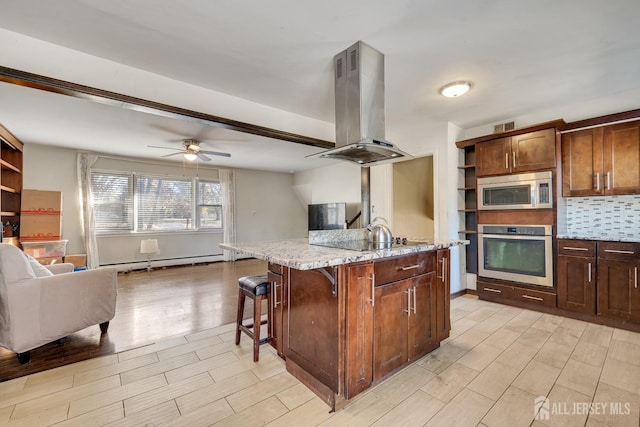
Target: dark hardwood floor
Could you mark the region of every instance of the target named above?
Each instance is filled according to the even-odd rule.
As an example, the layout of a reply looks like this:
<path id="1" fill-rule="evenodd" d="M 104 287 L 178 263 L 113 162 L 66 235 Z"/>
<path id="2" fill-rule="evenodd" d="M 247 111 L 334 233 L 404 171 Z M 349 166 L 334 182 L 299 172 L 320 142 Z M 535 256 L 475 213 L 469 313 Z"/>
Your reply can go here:
<path id="1" fill-rule="evenodd" d="M 99 326 L 95 325 L 73 334 L 58 342 L 51 343 L 31 351 L 31 362 L 22 366 L 13 352 L 0 348 L 0 382 L 91 358 L 115 353 L 149 344 L 164 339 L 235 322 L 238 292 L 237 279 L 242 276 L 266 273 L 266 262 L 253 259 L 247 259 L 233 262 L 221 262 L 204 265 L 174 267 L 118 274 L 118 292 L 116 314 L 109 327 L 108 333 L 101 336 Z M 251 317 L 252 304 L 248 303 L 245 308 L 245 317 Z"/>

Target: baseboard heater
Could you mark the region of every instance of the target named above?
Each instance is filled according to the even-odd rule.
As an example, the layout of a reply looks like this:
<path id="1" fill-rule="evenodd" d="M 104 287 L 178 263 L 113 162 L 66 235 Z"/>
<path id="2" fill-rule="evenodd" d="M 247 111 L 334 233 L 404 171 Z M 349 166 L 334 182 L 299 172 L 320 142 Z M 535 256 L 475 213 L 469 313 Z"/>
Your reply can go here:
<path id="1" fill-rule="evenodd" d="M 223 254 L 215 254 L 211 255 L 204 255 L 189 257 L 158 259 L 151 261 L 151 268 L 185 265 L 193 265 L 202 263 L 223 261 Z M 109 266 L 116 267 L 118 271 L 122 272 L 123 271 L 142 270 L 147 268 L 147 260 L 142 261 L 128 262 L 122 263 L 102 264 L 99 266 L 104 267 Z M 238 259 L 243 258 L 251 258 L 246 256 L 238 256 Z"/>

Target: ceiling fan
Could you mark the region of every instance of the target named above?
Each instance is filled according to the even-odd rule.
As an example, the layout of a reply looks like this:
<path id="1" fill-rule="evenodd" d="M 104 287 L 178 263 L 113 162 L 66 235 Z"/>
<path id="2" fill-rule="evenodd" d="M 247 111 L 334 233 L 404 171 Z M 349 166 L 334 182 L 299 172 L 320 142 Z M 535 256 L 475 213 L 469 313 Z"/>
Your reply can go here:
<path id="1" fill-rule="evenodd" d="M 151 148 L 157 148 L 173 150 L 177 151 L 177 152 L 161 156 L 162 157 L 168 157 L 182 154 L 185 160 L 192 161 L 199 159 L 203 161 L 208 161 L 212 160 L 205 154 L 226 157 L 232 157 L 229 153 L 220 152 L 204 150 L 201 150 L 199 141 L 195 139 L 186 139 L 182 141 L 183 149 L 178 148 L 157 146 L 147 146 Z"/>

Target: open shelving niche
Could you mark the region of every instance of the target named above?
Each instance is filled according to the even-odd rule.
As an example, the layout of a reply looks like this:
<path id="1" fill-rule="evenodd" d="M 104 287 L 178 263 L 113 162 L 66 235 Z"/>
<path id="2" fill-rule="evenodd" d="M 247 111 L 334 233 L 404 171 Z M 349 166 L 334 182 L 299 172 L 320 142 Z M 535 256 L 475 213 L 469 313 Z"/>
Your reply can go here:
<path id="1" fill-rule="evenodd" d="M 0 125 L 0 217 L 3 226 L 8 223 L 14 227 L 19 227 L 20 221 L 20 213 L 22 186 L 23 144 L 8 131 L 4 126 Z M 17 243 L 17 232 L 12 236 L 3 236 L 3 241 L 13 243 Z"/>
<path id="2" fill-rule="evenodd" d="M 459 233 L 462 239 L 469 240 L 470 244 L 465 246 L 466 273 L 477 274 L 477 207 L 475 157 L 475 146 L 471 145 L 460 149 L 461 153 L 461 164 L 458 168 L 459 172 L 459 185 L 458 189 L 459 195 L 459 219 L 461 224 Z"/>

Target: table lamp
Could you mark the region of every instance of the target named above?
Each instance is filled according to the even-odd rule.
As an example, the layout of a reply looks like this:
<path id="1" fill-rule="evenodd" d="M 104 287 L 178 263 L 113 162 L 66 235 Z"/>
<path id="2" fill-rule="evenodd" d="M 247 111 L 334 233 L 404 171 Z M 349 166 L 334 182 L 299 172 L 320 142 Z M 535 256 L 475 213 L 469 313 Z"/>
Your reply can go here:
<path id="1" fill-rule="evenodd" d="M 147 271 L 151 271 L 151 254 L 155 254 L 159 253 L 158 243 L 157 239 L 146 239 L 141 241 L 140 250 L 140 254 L 147 254 Z"/>

